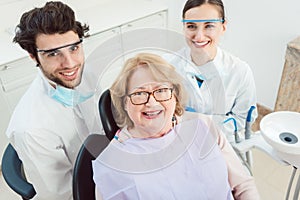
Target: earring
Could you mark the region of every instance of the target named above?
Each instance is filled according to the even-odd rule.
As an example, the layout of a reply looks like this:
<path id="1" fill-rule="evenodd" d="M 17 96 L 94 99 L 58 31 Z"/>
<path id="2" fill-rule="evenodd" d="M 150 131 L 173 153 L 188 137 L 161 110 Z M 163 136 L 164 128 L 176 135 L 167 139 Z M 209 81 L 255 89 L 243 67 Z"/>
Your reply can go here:
<path id="1" fill-rule="evenodd" d="M 172 126 L 173 128 L 176 124 L 177 126 L 177 119 L 175 115 L 173 115 L 172 120 Z"/>

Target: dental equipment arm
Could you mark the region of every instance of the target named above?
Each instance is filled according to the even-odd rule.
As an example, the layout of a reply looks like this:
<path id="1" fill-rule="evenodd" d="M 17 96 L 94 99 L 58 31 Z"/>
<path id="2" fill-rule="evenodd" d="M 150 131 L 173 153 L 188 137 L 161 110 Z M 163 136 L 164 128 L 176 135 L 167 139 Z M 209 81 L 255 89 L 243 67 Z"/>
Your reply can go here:
<path id="1" fill-rule="evenodd" d="M 236 120 L 232 117 L 227 119 L 222 123 L 226 123 L 231 120 L 232 120 L 234 124 L 234 133 L 235 141 L 236 143 L 240 143 L 241 142 L 241 138 L 239 137 L 237 129 L 237 125 Z"/>
<path id="2" fill-rule="evenodd" d="M 255 106 L 251 106 L 248 112 L 248 113 L 245 126 L 245 139 L 250 139 L 251 135 L 251 124 L 252 112 L 255 108 Z"/>

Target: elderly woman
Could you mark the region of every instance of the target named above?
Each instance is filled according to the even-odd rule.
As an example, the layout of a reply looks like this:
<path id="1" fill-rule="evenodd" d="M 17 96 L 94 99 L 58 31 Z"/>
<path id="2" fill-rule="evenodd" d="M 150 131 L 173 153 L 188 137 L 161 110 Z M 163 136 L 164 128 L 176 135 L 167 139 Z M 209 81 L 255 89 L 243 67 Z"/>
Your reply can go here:
<path id="1" fill-rule="evenodd" d="M 231 147 L 209 117 L 200 114 L 184 112 L 186 94 L 183 89 L 182 80 L 173 67 L 160 57 L 153 54 L 143 53 L 137 55 L 126 62 L 124 67 L 110 89 L 113 104 L 115 111 L 114 115 L 117 123 L 120 128 L 115 137 L 108 146 L 93 163 L 94 179 L 98 196 L 105 199 L 206 199 L 228 200 L 233 199 L 259 199 L 253 178 L 248 176 L 236 155 Z"/>

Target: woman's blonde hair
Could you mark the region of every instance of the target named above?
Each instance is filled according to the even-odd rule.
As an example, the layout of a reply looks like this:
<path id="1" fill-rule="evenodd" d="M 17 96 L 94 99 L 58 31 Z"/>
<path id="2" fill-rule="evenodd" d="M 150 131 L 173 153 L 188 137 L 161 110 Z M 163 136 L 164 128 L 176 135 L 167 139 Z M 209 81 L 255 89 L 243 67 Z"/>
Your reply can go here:
<path id="1" fill-rule="evenodd" d="M 129 127 L 133 127 L 133 123 L 129 117 L 125 109 L 125 104 L 128 93 L 128 83 L 132 75 L 138 67 L 145 67 L 149 69 L 151 75 L 154 77 L 155 81 L 162 82 L 167 82 L 172 84 L 174 89 L 173 92 L 176 98 L 176 102 L 175 115 L 180 116 L 183 114 L 187 96 L 183 84 L 183 80 L 181 76 L 176 72 L 175 68 L 158 55 L 150 53 L 140 53 L 135 56 L 127 60 L 124 65 L 120 73 L 117 77 L 115 81 L 110 88 L 110 92 L 112 100 L 114 117 L 117 124 L 120 128 L 122 128 L 127 125 Z"/>

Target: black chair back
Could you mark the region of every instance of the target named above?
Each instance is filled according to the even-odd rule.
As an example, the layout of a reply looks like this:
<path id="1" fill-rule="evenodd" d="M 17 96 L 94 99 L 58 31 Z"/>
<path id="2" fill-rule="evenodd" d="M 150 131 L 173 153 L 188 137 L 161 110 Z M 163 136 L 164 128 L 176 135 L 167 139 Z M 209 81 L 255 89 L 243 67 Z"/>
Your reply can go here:
<path id="1" fill-rule="evenodd" d="M 2 160 L 2 173 L 4 178 L 6 182 L 12 190 L 19 194 L 22 198 L 22 199 L 27 200 L 32 199 L 36 194 L 36 192 L 32 184 L 28 182 L 27 181 L 25 177 L 23 169 L 22 162 L 19 158 L 17 153 L 11 144 L 8 144 L 3 155 Z"/>
<path id="2" fill-rule="evenodd" d="M 110 91 L 106 89 L 102 94 L 99 100 L 98 105 L 101 122 L 106 135 L 94 134 L 89 135 L 86 139 L 84 143 L 79 151 L 75 164 L 73 174 L 73 196 L 74 200 L 95 200 L 95 184 L 93 181 L 92 163 L 91 161 L 96 159 L 98 156 L 107 146 L 112 139 L 119 128 L 116 123 L 113 117 L 111 100 Z"/>
<path id="3" fill-rule="evenodd" d="M 75 164 L 73 174 L 73 196 L 74 200 L 95 200 L 95 184 L 93 181 L 92 160 L 96 159 L 101 152 L 106 148 L 110 141 L 105 135 L 95 134 L 90 134 L 86 139 L 84 143 L 81 147 L 78 154 Z"/>
<path id="4" fill-rule="evenodd" d="M 111 91 L 107 90 L 103 92 L 100 98 L 98 105 L 101 122 L 106 135 L 110 141 L 111 140 L 112 140 L 116 132 L 117 132 L 119 128 L 116 123 L 113 116 L 112 110 L 112 106 L 110 92 Z"/>

